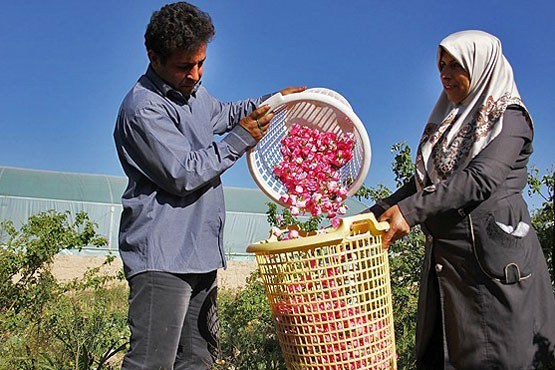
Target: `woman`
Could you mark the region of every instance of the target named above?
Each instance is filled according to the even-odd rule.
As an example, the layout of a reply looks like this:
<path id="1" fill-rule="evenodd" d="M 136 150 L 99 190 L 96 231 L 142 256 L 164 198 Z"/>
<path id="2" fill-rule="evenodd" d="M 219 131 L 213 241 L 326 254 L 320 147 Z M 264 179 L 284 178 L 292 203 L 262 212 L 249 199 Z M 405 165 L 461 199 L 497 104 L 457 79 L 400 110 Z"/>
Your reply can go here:
<path id="1" fill-rule="evenodd" d="M 416 174 L 412 180 L 389 197 L 377 203 L 370 210 L 380 216 L 379 221 L 388 221 L 392 228 L 382 237 L 385 246 L 407 234 L 412 226 L 421 224 L 426 236 L 426 251 L 419 298 L 416 343 L 419 369 L 534 369 L 554 359 L 555 329 L 555 300 L 544 257 L 521 192 L 526 184 L 528 159 L 532 152 L 533 127 L 531 118 L 521 99 L 513 79 L 512 69 L 502 53 L 500 41 L 492 35 L 479 31 L 464 31 L 450 35 L 442 41 L 438 49 L 438 64 L 443 90 L 432 112 L 420 142 L 416 159 Z"/>

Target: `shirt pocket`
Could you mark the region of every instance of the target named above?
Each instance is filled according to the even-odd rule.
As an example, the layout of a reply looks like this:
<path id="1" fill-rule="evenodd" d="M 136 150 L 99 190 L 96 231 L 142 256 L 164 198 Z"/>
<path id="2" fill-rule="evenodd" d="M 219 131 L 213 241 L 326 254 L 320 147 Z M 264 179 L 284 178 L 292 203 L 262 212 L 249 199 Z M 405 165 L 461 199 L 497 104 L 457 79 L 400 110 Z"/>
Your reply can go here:
<path id="1" fill-rule="evenodd" d="M 513 284 L 530 277 L 532 273 L 530 257 L 531 243 L 530 233 L 532 235 L 532 230 L 522 237 L 512 235 L 505 231 L 497 224 L 494 216 L 490 214 L 486 218 L 474 223 L 475 230 L 474 249 L 474 254 L 480 268 L 487 276 L 504 284 Z"/>

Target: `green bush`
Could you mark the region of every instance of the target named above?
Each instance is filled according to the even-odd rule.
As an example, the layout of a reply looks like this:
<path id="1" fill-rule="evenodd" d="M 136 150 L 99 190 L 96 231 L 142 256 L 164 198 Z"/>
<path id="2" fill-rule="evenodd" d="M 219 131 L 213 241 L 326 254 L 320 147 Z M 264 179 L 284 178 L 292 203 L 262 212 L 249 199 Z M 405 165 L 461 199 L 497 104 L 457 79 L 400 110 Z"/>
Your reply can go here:
<path id="1" fill-rule="evenodd" d="M 83 278 L 64 283 L 56 280 L 51 272 L 53 257 L 64 249 L 80 249 L 87 245 L 105 245 L 106 239 L 96 233 L 96 226 L 84 212 L 73 215 L 51 211 L 30 217 L 27 223 L 18 229 L 9 221 L 0 222 L 0 370 L 54 369 L 59 370 L 119 370 L 129 335 L 126 321 L 128 290 L 121 273 L 116 276 L 101 275 L 100 268 L 89 270 Z M 236 290 L 222 289 L 218 297 L 221 331 L 221 359 L 214 365 L 213 370 L 284 370 L 285 368 L 263 284 L 257 271 L 248 278 L 245 286 Z M 389 251 L 398 369 L 414 369 L 416 361 L 414 348 L 417 302 L 421 264 L 424 253 L 424 236 L 418 228 L 414 228 L 410 235 L 394 243 Z M 533 225 L 537 231 L 553 277 L 553 226 L 553 170 L 543 177 L 533 168 L 529 178 L 530 192 L 540 195 L 544 200 L 542 207 L 533 212 Z M 405 144 L 397 144 L 391 149 L 396 154 L 393 166 L 396 181 L 398 186 L 411 175 L 410 152 Z M 364 188 L 358 193 L 362 198 L 375 200 L 386 196 L 392 192 L 381 184 L 375 189 Z M 278 216 L 276 207 L 270 207 L 269 215 L 275 223 L 292 223 L 286 211 Z M 298 223 L 300 228 L 314 229 L 321 220 L 311 219 L 304 224 Z M 105 263 L 111 263 L 113 256 L 108 256 Z"/>
<path id="2" fill-rule="evenodd" d="M 415 337 L 416 329 L 417 306 L 421 265 L 424 253 L 424 235 L 418 228 L 414 228 L 410 235 L 396 242 L 391 246 L 389 251 L 390 257 L 390 267 L 392 294 L 392 301 L 395 330 L 395 336 L 397 355 L 397 365 L 399 369 L 416 369 Z"/>
<path id="3" fill-rule="evenodd" d="M 127 292 L 116 276 L 104 276 L 99 274 L 99 268 L 90 270 L 83 279 L 62 283 L 56 280 L 51 272 L 54 256 L 64 249 L 80 249 L 88 245 L 105 246 L 106 239 L 96 233 L 96 226 L 85 213 L 78 213 L 73 217 L 68 213 L 49 211 L 30 217 L 27 223 L 18 229 L 9 221 L 0 222 L 0 280 L 0 370 L 19 370 L 50 369 L 63 370 L 116 369 L 109 361 L 126 346 L 127 331 L 126 318 Z M 110 263 L 114 258 L 109 256 L 105 263 Z"/>
<path id="4" fill-rule="evenodd" d="M 226 370 L 238 369 L 247 370 L 286 370 L 275 331 L 270 309 L 258 271 L 251 274 L 245 287 L 234 290 L 224 290 L 220 292 L 218 298 L 221 333 L 221 346 L 222 356 L 213 369 Z"/>

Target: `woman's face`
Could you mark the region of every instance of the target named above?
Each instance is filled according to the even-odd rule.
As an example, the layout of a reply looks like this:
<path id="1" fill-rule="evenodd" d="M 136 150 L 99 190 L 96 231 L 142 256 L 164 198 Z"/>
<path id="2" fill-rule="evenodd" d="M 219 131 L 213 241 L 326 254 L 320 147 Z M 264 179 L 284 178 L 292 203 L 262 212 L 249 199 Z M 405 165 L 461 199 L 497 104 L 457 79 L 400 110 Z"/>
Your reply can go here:
<path id="1" fill-rule="evenodd" d="M 447 52 L 443 50 L 441 53 L 439 64 L 440 78 L 445 92 L 449 101 L 456 104 L 461 103 L 468 95 L 470 88 L 470 77 L 467 71 L 465 71 L 461 65 Z"/>

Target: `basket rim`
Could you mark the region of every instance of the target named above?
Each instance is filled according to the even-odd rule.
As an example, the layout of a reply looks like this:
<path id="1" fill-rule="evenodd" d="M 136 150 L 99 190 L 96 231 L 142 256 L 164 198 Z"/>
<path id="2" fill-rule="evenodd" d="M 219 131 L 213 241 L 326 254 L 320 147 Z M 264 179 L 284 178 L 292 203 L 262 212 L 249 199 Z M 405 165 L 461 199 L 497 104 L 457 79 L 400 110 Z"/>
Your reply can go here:
<path id="1" fill-rule="evenodd" d="M 336 229 L 331 227 L 320 230 L 326 233 L 317 234 L 299 238 L 279 241 L 273 236 L 267 239 L 249 245 L 246 250 L 248 253 L 263 254 L 271 254 L 295 251 L 299 251 L 323 245 L 335 244 L 340 243 L 350 237 L 350 241 L 354 240 L 358 237 L 362 238 L 368 236 L 365 234 L 360 234 L 353 237 L 350 236 L 352 226 L 358 223 L 368 223 L 370 235 L 375 236 L 385 233 L 389 228 L 388 222 L 378 222 L 373 213 L 369 212 L 343 218 L 342 217 L 340 226 Z"/>
<path id="2" fill-rule="evenodd" d="M 336 98 L 322 93 L 310 90 L 318 90 L 319 88 L 315 88 L 284 96 L 279 93 L 273 95 L 258 106 L 262 106 L 267 104 L 271 106 L 271 112 L 282 106 L 295 102 L 304 101 L 310 102 L 311 101 L 328 105 L 340 111 L 348 117 L 361 140 L 361 146 L 364 151 L 364 156 L 361 168 L 357 177 L 349 187 L 347 197 L 354 195 L 363 184 L 369 171 L 372 157 L 371 152 L 371 142 L 367 131 L 364 125 L 352 108 Z M 268 186 L 266 182 L 263 178 L 265 174 L 261 172 L 256 162 L 257 145 L 248 150 L 246 157 L 249 171 L 253 179 L 259 188 L 272 200 L 282 206 L 287 206 L 281 199 L 281 195 Z M 330 89 L 320 88 L 324 90 Z"/>

